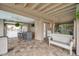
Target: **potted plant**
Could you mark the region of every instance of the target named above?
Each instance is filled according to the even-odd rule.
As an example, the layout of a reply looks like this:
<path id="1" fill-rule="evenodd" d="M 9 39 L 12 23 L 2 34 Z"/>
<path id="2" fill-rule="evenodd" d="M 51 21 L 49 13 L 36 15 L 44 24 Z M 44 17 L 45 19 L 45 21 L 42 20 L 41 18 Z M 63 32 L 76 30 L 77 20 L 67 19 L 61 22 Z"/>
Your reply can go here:
<path id="1" fill-rule="evenodd" d="M 21 26 L 20 25 L 20 23 L 18 22 L 14 25 L 17 27 Z"/>
<path id="2" fill-rule="evenodd" d="M 30 25 L 33 27 L 36 25 L 32 24 Z"/>

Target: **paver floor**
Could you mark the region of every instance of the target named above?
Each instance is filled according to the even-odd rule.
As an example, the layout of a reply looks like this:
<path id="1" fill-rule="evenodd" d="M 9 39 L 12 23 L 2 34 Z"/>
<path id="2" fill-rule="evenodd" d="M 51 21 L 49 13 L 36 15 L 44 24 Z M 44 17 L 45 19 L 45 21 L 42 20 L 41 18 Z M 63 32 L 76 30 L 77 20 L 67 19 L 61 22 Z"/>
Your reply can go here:
<path id="1" fill-rule="evenodd" d="M 34 40 L 30 41 L 21 40 L 15 39 L 17 40 L 10 41 L 8 44 L 8 48 L 9 50 L 7 54 L 3 54 L 6 56 L 69 56 L 69 51 L 65 49 L 52 45 L 49 47 L 47 42 L 43 41 Z M 75 55 L 74 52 L 73 55 Z"/>

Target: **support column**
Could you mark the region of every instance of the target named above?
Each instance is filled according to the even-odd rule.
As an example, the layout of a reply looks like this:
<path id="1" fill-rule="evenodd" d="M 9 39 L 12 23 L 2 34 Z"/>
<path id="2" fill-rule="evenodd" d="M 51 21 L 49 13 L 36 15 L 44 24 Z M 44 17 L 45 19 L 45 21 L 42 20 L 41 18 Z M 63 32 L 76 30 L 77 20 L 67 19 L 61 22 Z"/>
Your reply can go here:
<path id="1" fill-rule="evenodd" d="M 48 27 L 48 23 L 46 23 L 46 37 L 47 39 L 47 35 Z"/>
<path id="2" fill-rule="evenodd" d="M 76 27 L 77 31 L 76 29 L 77 33 L 77 41 L 76 50 L 76 54 L 79 55 L 79 19 L 76 19 Z M 76 8 L 76 12 L 79 12 L 79 4 L 77 4 Z"/>
<path id="3" fill-rule="evenodd" d="M 53 31 L 53 26 L 51 22 L 50 24 L 50 28 L 51 32 L 53 32 L 52 29 Z"/>
<path id="4" fill-rule="evenodd" d="M 77 20 L 77 41 L 76 52 L 78 56 L 79 54 L 79 20 Z"/>
<path id="5" fill-rule="evenodd" d="M 52 24 L 52 29 L 53 27 L 52 31 L 54 34 L 55 30 L 55 24 Z"/>
<path id="6" fill-rule="evenodd" d="M 44 34 L 43 30 L 44 32 L 44 28 L 43 25 L 44 27 L 43 21 L 39 20 L 40 21 L 36 20 L 35 23 L 35 39 L 38 40 L 43 40 L 44 38 L 43 32 Z"/>
<path id="7" fill-rule="evenodd" d="M 74 33 L 73 31 L 74 35 L 74 50 L 76 50 L 77 40 L 77 24 L 76 26 L 77 22 L 78 21 L 74 20 Z"/>

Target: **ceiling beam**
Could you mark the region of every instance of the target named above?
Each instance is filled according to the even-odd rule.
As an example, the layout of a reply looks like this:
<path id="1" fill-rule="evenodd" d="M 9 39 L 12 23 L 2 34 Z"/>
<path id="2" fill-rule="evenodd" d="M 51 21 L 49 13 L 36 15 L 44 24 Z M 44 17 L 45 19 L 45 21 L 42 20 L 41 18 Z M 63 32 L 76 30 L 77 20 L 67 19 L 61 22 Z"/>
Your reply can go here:
<path id="1" fill-rule="evenodd" d="M 49 5 L 50 5 L 50 3 L 46 3 L 48 4 L 45 4 L 41 7 L 37 10 L 40 11 L 45 8 Z"/>
<path id="2" fill-rule="evenodd" d="M 54 17 L 59 19 L 60 18 L 64 20 L 65 20 L 65 15 L 67 17 L 71 17 L 72 16 L 74 18 L 72 15 L 74 15 L 75 11 L 74 13 L 75 10 L 70 10 L 72 11 L 62 13 L 57 15 L 54 15 Z M 52 17 L 53 17 L 53 16 L 52 15 Z"/>
<path id="3" fill-rule="evenodd" d="M 71 14 L 68 14 L 60 16 L 55 16 L 56 19 L 55 20 L 56 23 L 62 23 L 66 22 L 73 21 L 74 17 L 75 18 L 73 13 L 69 13 Z"/>
<path id="4" fill-rule="evenodd" d="M 72 4 L 67 4 L 63 5 L 58 8 L 57 8 L 54 10 L 48 12 L 45 14 L 50 14 L 56 12 L 69 6 L 74 5 Z"/>
<path id="5" fill-rule="evenodd" d="M 25 3 L 24 6 L 24 8 L 29 4 L 27 3 Z"/>
<path id="6" fill-rule="evenodd" d="M 53 5 L 49 8 L 48 8 L 41 12 L 44 13 L 51 10 L 52 9 L 53 9 L 58 6 L 62 4 L 57 4 Z"/>
<path id="7" fill-rule="evenodd" d="M 31 9 L 35 9 L 39 4 L 40 3 L 38 3 L 34 4 L 31 8 Z"/>
<path id="8" fill-rule="evenodd" d="M 74 8 L 73 10 L 70 10 L 62 13 L 58 13 L 56 16 L 61 15 L 61 16 L 66 14 L 75 13 L 76 10 Z M 52 17 L 53 15 L 51 15 Z M 54 16 L 55 16 L 55 15 Z"/>
<path id="9" fill-rule="evenodd" d="M 65 8 L 59 11 L 52 14 L 50 15 L 55 15 L 61 13 L 66 12 L 73 9 L 77 9 L 76 8 L 75 4 L 74 6 L 71 6 L 67 8 Z"/>
<path id="10" fill-rule="evenodd" d="M 19 14 L 20 13 L 21 15 L 25 15 L 31 17 L 35 19 L 35 18 L 39 18 L 39 21 L 40 19 L 44 19 L 45 21 L 49 21 L 52 22 L 55 21 L 56 19 L 53 18 L 53 17 L 44 13 L 40 13 L 40 12 L 31 9 L 29 8 L 22 8 L 22 7 L 17 7 L 17 6 L 12 7 L 12 6 L 9 5 L 5 5 L 5 4 L 0 5 L 2 9 L 7 11 L 8 10 L 9 11 L 15 12 Z M 63 18 L 63 14 L 60 15 L 61 17 L 63 19 L 62 22 L 64 22 L 63 20 L 65 19 Z M 69 15 L 66 14 L 69 17 Z M 70 16 L 72 16 L 73 17 L 72 14 Z M 57 20 L 58 21 L 59 19 Z M 36 8 L 36 7 L 35 8 Z M 49 9 L 49 8 L 48 8 Z M 22 13 L 22 14 L 21 13 Z M 69 13 L 70 14 L 70 13 Z M 54 15 L 55 16 L 55 15 Z M 71 18 L 71 17 L 70 17 Z M 37 20 L 37 19 L 36 20 Z M 66 20 L 66 19 L 65 20 Z"/>

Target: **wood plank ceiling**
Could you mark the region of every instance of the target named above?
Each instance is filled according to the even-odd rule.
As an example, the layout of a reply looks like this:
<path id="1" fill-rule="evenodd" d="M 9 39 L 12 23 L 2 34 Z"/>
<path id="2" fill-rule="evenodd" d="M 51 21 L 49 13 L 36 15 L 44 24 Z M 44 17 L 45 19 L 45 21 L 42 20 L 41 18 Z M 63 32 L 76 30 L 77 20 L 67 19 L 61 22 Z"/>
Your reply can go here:
<path id="1" fill-rule="evenodd" d="M 68 3 L 3 3 L 5 4 L 0 4 L 0 9 L 3 10 L 11 12 L 25 16 L 26 16 L 36 19 L 36 20 L 39 19 L 52 22 L 59 23 L 69 22 L 75 19 L 74 15 L 76 8 L 76 4 Z"/>

